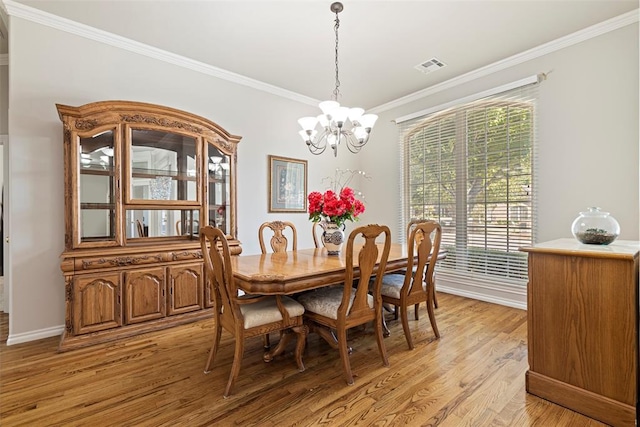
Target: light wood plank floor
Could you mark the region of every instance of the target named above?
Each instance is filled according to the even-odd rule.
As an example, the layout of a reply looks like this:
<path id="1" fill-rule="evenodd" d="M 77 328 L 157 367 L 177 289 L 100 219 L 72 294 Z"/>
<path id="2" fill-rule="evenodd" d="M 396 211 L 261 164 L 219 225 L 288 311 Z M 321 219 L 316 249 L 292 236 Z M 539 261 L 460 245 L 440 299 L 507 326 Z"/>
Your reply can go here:
<path id="1" fill-rule="evenodd" d="M 525 311 L 439 293 L 440 308 L 435 311 L 442 338 L 435 340 L 423 305 L 419 322 L 411 320 L 416 350 L 408 351 L 399 321 L 388 321 L 392 335 L 385 340 L 391 367 L 382 366 L 371 327 L 350 334 L 352 368 L 356 376 L 354 386 L 347 386 L 343 378 L 338 353 L 314 335 L 310 336 L 305 354 L 306 371 L 299 374 L 292 356 L 293 347 L 268 365 L 262 361 L 262 338 L 248 340 L 241 372 L 232 397 L 222 399 L 222 391 L 227 381 L 233 355 L 233 340 L 225 331 L 213 372 L 205 376 L 203 369 L 211 342 L 212 319 L 113 343 L 57 354 L 58 337 L 12 346 L 0 345 L 0 425 L 5 426 L 253 426 L 375 425 L 380 426 L 567 426 L 594 427 L 602 424 L 526 393 L 524 380 L 527 367 L 526 318 Z M 1 315 L 2 343 L 7 340 L 7 315 Z"/>

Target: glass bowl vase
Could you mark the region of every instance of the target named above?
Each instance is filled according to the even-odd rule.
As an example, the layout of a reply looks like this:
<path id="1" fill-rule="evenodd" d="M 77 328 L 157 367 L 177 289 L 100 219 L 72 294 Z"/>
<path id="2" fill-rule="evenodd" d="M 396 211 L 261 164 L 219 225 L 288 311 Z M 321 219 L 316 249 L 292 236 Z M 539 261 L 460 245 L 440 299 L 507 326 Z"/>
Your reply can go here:
<path id="1" fill-rule="evenodd" d="M 577 240 L 584 244 L 607 245 L 613 242 L 617 238 L 620 233 L 620 226 L 616 219 L 607 212 L 603 212 L 597 207 L 590 207 L 587 211 L 583 212 L 573 221 L 572 228 L 572 234 Z"/>

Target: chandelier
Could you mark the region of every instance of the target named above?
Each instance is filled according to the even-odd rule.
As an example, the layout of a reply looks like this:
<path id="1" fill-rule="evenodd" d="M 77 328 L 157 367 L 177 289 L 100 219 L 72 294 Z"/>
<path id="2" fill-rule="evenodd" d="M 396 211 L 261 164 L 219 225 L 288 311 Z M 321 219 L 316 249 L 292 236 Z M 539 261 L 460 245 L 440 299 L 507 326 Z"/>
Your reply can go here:
<path id="1" fill-rule="evenodd" d="M 329 8 L 336 14 L 334 27 L 335 35 L 335 88 L 333 92 L 333 100 L 324 101 L 318 104 L 323 113 L 315 117 L 302 117 L 297 121 L 303 129 L 299 132 L 312 154 L 318 155 L 324 152 L 327 146 L 331 147 L 336 157 L 338 147 L 341 143 L 345 143 L 350 152 L 357 153 L 367 143 L 371 131 L 378 117 L 374 114 L 364 114 L 364 108 L 351 108 L 339 105 L 338 98 L 340 94 L 339 87 L 340 86 L 338 60 L 339 43 L 338 32 L 340 21 L 338 15 L 343 9 L 342 3 L 334 1 Z M 321 128 L 320 132 L 315 128 L 319 125 Z"/>

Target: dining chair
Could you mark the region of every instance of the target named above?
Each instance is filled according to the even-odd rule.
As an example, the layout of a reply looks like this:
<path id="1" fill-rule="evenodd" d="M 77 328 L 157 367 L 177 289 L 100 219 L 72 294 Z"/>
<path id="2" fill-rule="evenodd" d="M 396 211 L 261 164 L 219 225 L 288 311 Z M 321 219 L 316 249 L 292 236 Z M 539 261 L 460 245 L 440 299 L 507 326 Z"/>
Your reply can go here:
<path id="1" fill-rule="evenodd" d="M 184 230 L 182 230 L 182 221 L 178 220 L 175 225 L 176 231 L 176 235 L 179 236 L 186 234 L 191 234 L 192 230 L 192 224 L 193 226 L 193 232 L 196 234 L 199 228 L 199 221 L 194 219 L 192 223 L 189 219 L 186 221 Z"/>
<path id="2" fill-rule="evenodd" d="M 297 248 L 297 231 L 293 223 L 285 221 L 274 221 L 270 222 L 265 222 L 259 227 L 258 236 L 261 252 L 264 254 L 268 253 L 265 241 L 265 229 L 270 229 L 273 233 L 269 241 L 269 245 L 274 253 L 281 252 L 285 252 L 290 249 L 295 251 Z M 270 338 L 268 333 L 264 337 L 263 344 L 265 349 L 270 349 Z M 288 234 L 290 235 L 292 242 L 291 248 L 289 248 L 288 243 L 289 241 L 286 236 Z"/>
<path id="3" fill-rule="evenodd" d="M 438 308 L 438 303 L 436 289 L 436 278 L 435 280 L 436 274 L 434 269 L 433 278 L 433 284 L 432 288 L 433 300 L 433 304 L 434 308 Z M 414 228 L 416 224 L 426 221 L 430 221 L 432 220 L 419 219 L 415 219 L 410 221 L 407 227 L 407 238 L 408 240 L 412 229 Z M 442 260 L 446 258 L 449 252 L 445 249 L 439 248 L 438 252 L 435 257 L 437 262 Z M 417 245 L 420 242 L 418 237 L 415 244 Z M 430 255 L 429 262 L 431 259 Z"/>
<path id="4" fill-rule="evenodd" d="M 229 396 L 239 373 L 243 356 L 245 339 L 263 335 L 275 331 L 291 330 L 298 336 L 294 354 L 299 371 L 305 371 L 302 356 L 305 345 L 307 327 L 303 323 L 304 307 L 290 297 L 277 295 L 273 296 L 239 296 L 232 269 L 229 247 L 225 235 L 220 229 L 210 226 L 205 226 L 200 231 L 200 239 L 206 272 L 214 293 L 214 339 L 204 371 L 206 373 L 210 372 L 220 341 L 223 327 L 235 337 L 235 348 L 234 357 L 228 382 L 223 395 L 225 398 Z M 273 354 L 278 354 L 281 349 L 264 354 L 263 359 L 266 363 L 271 360 Z"/>
<path id="5" fill-rule="evenodd" d="M 383 225 L 372 224 L 354 229 L 347 238 L 345 266 L 346 265 L 344 285 L 321 288 L 314 292 L 306 292 L 297 299 L 305 308 L 305 320 L 309 325 L 311 331 L 326 335 L 327 330 L 336 334 L 337 343 L 328 340 L 339 352 L 346 381 L 349 385 L 354 383 L 349 357 L 350 350 L 347 344 L 347 330 L 373 321 L 378 348 L 385 367 L 389 364 L 383 337 L 382 303 L 380 294 L 382 274 L 385 270 L 391 244 L 390 229 Z M 368 294 L 368 282 L 373 281 L 373 295 Z M 364 244 L 360 247 L 354 244 L 356 238 L 360 241 L 364 239 Z M 375 241 L 382 236 L 384 240 L 379 246 Z M 359 277 L 355 276 L 359 271 Z"/>
<path id="6" fill-rule="evenodd" d="M 382 278 L 381 295 L 383 303 L 394 305 L 397 313 L 399 308 L 405 336 L 410 349 L 414 348 L 413 340 L 409 326 L 407 310 L 409 306 L 414 305 L 415 319 L 418 320 L 419 304 L 426 301 L 427 310 L 432 328 L 436 337 L 440 338 L 435 318 L 433 301 L 434 295 L 434 274 L 441 241 L 442 229 L 438 222 L 430 220 L 422 220 L 414 223 L 410 231 L 407 248 L 407 267 L 404 275 L 396 274 L 385 274 Z M 385 336 L 390 334 L 383 318 Z M 417 254 L 417 261 L 413 260 Z"/>
<path id="7" fill-rule="evenodd" d="M 265 255 L 267 252 L 264 235 L 267 228 L 269 228 L 273 233 L 269 241 L 270 246 L 273 252 L 285 252 L 288 250 L 297 250 L 297 232 L 293 223 L 286 221 L 274 221 L 270 222 L 265 222 L 259 227 L 258 235 L 261 251 Z M 286 236 L 288 234 L 291 236 L 292 244 L 290 248 L 288 244 L 290 242 Z"/>
<path id="8" fill-rule="evenodd" d="M 137 229 L 138 237 L 146 237 L 144 232 L 144 228 L 142 222 L 141 224 L 140 220 L 136 219 L 136 223 Z"/>
<path id="9" fill-rule="evenodd" d="M 413 219 L 408 223 L 406 236 L 408 242 L 412 230 L 416 224 L 431 220 L 421 219 Z M 436 287 L 435 273 L 434 271 L 433 286 L 433 302 L 434 308 L 438 308 L 438 302 L 437 298 Z M 436 262 L 445 259 L 449 252 L 445 249 L 440 248 L 436 257 Z M 406 269 L 395 271 L 394 274 L 399 274 L 403 275 L 406 273 Z M 414 244 L 418 244 L 421 236 L 418 236 L 417 240 Z M 395 319 L 398 318 L 396 310 L 395 315 Z M 416 267 L 414 264 L 414 272 Z M 432 259 L 429 257 L 429 261 Z"/>

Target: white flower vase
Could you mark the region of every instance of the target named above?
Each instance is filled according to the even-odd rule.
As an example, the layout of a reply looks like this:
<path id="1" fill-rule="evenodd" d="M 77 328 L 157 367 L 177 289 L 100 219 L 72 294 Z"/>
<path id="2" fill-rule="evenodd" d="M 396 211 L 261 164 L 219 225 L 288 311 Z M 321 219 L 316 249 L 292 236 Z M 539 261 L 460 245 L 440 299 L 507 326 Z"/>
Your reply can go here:
<path id="1" fill-rule="evenodd" d="M 343 244 L 345 240 L 345 231 L 344 233 L 345 226 L 339 227 L 336 223 L 332 222 L 321 222 L 320 224 L 323 229 L 322 240 L 324 247 L 327 249 L 328 255 L 332 255 L 336 256 L 340 254 Z"/>

